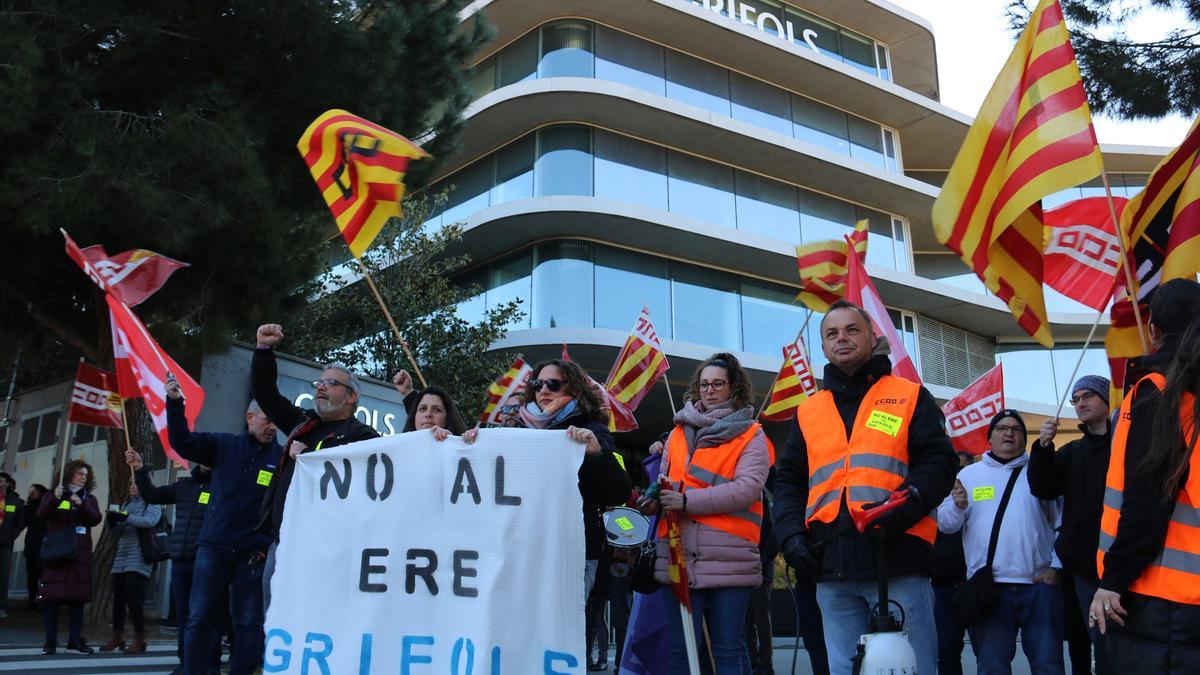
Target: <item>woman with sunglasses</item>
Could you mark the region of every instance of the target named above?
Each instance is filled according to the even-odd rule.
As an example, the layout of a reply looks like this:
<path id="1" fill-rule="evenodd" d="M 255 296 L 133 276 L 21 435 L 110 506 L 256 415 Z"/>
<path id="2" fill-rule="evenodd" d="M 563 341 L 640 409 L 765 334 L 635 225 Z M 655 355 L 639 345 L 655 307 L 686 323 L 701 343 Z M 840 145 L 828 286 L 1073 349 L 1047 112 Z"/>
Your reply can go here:
<path id="1" fill-rule="evenodd" d="M 604 410 L 604 398 L 581 367 L 576 362 L 553 359 L 536 364 L 522 396 L 518 426 L 532 429 L 565 430 L 570 439 L 585 444 L 585 456 L 578 472 L 578 483 L 583 502 L 586 548 L 585 599 L 594 583 L 597 565 L 606 541 L 600 514 L 604 507 L 622 505 L 628 498 L 632 488 L 631 479 L 615 456 L 616 446 L 608 427 L 608 413 Z M 464 442 L 474 443 L 479 429 L 469 429 L 462 435 Z"/>
<path id="2" fill-rule="evenodd" d="M 681 513 L 680 523 L 697 636 L 703 641 L 705 623 L 718 675 L 751 672 L 743 640 L 743 627 L 752 591 L 761 584 L 760 537 L 763 509 L 761 500 L 772 458 L 752 404 L 752 387 L 747 375 L 734 355 L 719 352 L 702 363 L 694 373 L 683 409 L 674 416 L 675 427 L 665 443 L 661 472 L 673 486 L 660 491 L 657 508 Z M 668 604 L 668 673 L 688 673 L 681 617 L 667 576 L 668 546 L 665 520 L 660 519 L 655 578 L 666 586 L 661 591 Z M 703 673 L 711 672 L 708 659 L 701 659 Z M 656 511 L 653 502 L 644 505 Z"/>

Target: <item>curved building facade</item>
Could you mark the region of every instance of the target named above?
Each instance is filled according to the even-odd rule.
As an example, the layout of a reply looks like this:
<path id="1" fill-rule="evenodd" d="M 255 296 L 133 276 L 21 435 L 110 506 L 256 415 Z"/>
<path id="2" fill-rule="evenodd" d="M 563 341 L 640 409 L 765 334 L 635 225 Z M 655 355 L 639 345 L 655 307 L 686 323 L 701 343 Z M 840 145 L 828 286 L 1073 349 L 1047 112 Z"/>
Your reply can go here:
<path id="1" fill-rule="evenodd" d="M 751 371 L 762 399 L 781 363 L 780 347 L 803 329 L 818 372 L 823 364 L 816 327 L 821 317 L 798 304 L 794 245 L 842 237 L 861 219 L 869 220 L 868 268 L 930 391 L 947 400 L 998 362 L 1005 363 L 1008 404 L 1027 413 L 1032 427 L 1057 407 L 1096 313 L 1047 289 L 1056 349 L 1045 350 L 1021 332 L 1005 308 L 933 235 L 929 212 L 971 120 L 940 104 L 933 33 L 925 21 L 882 0 L 745 1 L 705 0 L 479 0 L 463 16 L 484 11 L 498 33 L 473 63 L 468 123 L 459 152 L 445 163 L 434 189 L 453 186 L 448 201 L 427 226 L 463 222 L 465 235 L 456 253 L 470 253 L 474 265 L 459 279 L 484 290 L 458 309 L 469 319 L 496 304 L 519 298 L 524 314 L 494 348 L 520 352 L 534 361 L 559 355 L 563 346 L 602 381 L 639 310 L 647 305 L 672 365 L 667 378 L 678 402 L 695 363 L 714 351 L 734 351 Z M 1164 151 L 1149 147 L 1103 147 L 1116 195 L 1132 196 Z M 669 426 L 670 406 L 661 384 L 637 410 L 641 429 L 622 440 L 641 448 Z M 1107 373 L 1101 345 L 1086 352 L 1080 372 Z M 1097 182 L 1047 199 L 1046 206 L 1102 191 Z"/>

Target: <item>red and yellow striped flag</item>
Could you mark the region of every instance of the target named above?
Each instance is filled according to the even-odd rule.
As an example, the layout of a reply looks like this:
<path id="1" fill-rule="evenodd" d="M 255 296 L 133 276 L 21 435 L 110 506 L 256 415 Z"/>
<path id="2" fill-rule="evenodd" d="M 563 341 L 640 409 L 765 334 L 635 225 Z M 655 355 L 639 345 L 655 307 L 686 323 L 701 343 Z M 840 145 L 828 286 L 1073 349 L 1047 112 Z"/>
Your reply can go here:
<path id="1" fill-rule="evenodd" d="M 631 331 L 606 380 L 605 389 L 612 394 L 613 398 L 631 411 L 635 409 L 654 383 L 668 370 L 669 364 L 654 328 L 647 307 L 642 308 Z"/>
<path id="2" fill-rule="evenodd" d="M 773 422 L 782 422 L 793 418 L 797 406 L 810 396 L 816 393 L 816 384 L 808 354 L 802 337 L 798 335 L 795 341 L 786 345 L 782 349 L 784 361 L 768 395 L 768 403 L 761 415 L 762 419 Z"/>
<path id="3" fill-rule="evenodd" d="M 1043 293 L 1042 249 L 1044 228 L 1040 204 L 1042 197 L 1080 184 L 1102 173 L 1103 165 L 1082 83 L 1058 0 L 1041 0 L 993 85 L 967 135 L 931 213 L 937 239 L 960 256 L 998 298 L 1006 302 L 1021 328 L 1045 346 L 1052 346 Z"/>
<path id="4" fill-rule="evenodd" d="M 844 297 L 847 274 L 847 255 L 848 247 L 845 240 L 829 240 L 796 246 L 797 265 L 802 289 L 796 298 L 811 310 L 826 313 L 830 304 Z M 864 219 L 857 222 L 853 233 L 850 238 L 860 259 L 866 259 L 869 220 Z"/>
<path id="5" fill-rule="evenodd" d="M 1130 297 L 1139 298 L 1142 322 L 1147 321 L 1149 299 L 1161 283 L 1177 278 L 1192 278 L 1200 271 L 1200 118 L 1196 119 L 1180 145 L 1163 158 L 1149 177 L 1146 187 L 1127 203 L 1120 219 L 1120 236 L 1125 238 L 1129 269 L 1133 272 L 1135 289 L 1129 293 L 1124 275 L 1118 275 L 1117 282 L 1120 287 L 1110 313 L 1111 323 L 1105 339 L 1106 352 L 1115 369 L 1122 370 L 1123 360 L 1143 355 L 1144 325 L 1139 330 Z"/>
<path id="6" fill-rule="evenodd" d="M 485 408 L 480 417 L 481 422 L 487 424 L 493 424 L 498 422 L 500 404 L 510 397 L 523 391 L 532 370 L 531 366 L 524 361 L 522 357 L 518 357 L 504 374 L 492 383 L 488 388 Z"/>
<path id="7" fill-rule="evenodd" d="M 302 135 L 297 146 L 352 253 L 358 258 L 362 255 L 388 220 L 401 214 L 400 203 L 405 193 L 404 178 L 410 161 L 429 157 L 426 152 L 406 138 L 392 131 L 343 110 L 334 109 L 325 113 L 312 122 Z"/>

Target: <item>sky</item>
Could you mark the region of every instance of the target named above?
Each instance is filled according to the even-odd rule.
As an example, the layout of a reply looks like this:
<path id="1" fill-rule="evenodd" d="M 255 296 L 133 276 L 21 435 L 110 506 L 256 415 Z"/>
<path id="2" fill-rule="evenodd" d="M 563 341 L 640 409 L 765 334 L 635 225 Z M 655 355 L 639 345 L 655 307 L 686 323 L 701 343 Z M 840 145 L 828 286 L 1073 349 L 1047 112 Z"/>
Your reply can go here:
<path id="1" fill-rule="evenodd" d="M 974 117 L 987 93 L 995 75 L 1007 59 L 1015 40 L 1005 17 L 1006 0 L 889 0 L 895 4 L 918 15 L 932 25 L 936 44 L 942 104 Z M 1177 145 L 1188 131 L 1191 120 L 1175 116 L 1156 121 L 1128 121 L 1096 116 L 1094 121 L 1100 143 L 1160 146 L 1167 147 Z M 1135 39 L 1147 39 L 1162 35 L 1172 25 L 1173 17 L 1167 13 L 1149 12 L 1130 26 L 1130 35 Z"/>

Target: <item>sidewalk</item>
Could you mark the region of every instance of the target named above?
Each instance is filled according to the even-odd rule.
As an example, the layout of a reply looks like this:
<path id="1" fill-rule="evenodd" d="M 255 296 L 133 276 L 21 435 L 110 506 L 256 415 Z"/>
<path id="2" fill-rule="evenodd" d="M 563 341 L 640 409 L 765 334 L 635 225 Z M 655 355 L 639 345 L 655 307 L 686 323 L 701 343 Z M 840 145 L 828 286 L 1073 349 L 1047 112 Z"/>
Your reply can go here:
<path id="1" fill-rule="evenodd" d="M 41 610 L 29 611 L 24 608 L 24 603 L 14 603 L 7 619 L 0 619 L 0 647 L 41 647 L 45 641 L 43 626 L 43 618 Z M 84 637 L 89 645 L 97 649 L 111 637 L 111 624 L 107 622 L 88 622 L 86 607 L 85 614 Z M 169 642 L 174 643 L 177 639 L 175 631 L 161 628 L 157 619 L 146 618 L 146 642 Z M 67 642 L 67 620 L 65 608 L 59 610 L 58 631 L 60 648 Z M 132 638 L 132 626 L 127 622 L 125 637 L 128 644 Z"/>

